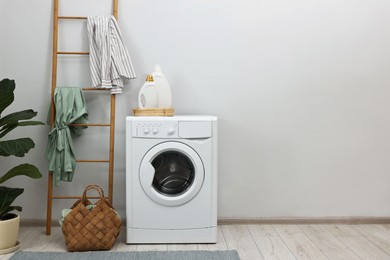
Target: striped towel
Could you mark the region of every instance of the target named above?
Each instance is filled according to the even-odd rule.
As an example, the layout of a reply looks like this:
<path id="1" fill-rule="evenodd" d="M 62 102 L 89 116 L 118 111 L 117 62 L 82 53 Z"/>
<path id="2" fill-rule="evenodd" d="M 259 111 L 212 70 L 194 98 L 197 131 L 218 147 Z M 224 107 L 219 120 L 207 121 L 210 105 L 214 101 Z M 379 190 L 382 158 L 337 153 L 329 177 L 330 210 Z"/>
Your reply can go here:
<path id="1" fill-rule="evenodd" d="M 122 40 L 122 36 L 119 28 L 114 16 L 90 16 L 87 20 L 87 27 L 89 40 L 90 54 L 90 63 L 91 75 L 93 87 L 110 88 L 112 94 L 122 93 L 122 89 L 124 85 L 122 77 L 129 79 L 135 78 L 136 76 L 131 61 L 130 56 Z"/>

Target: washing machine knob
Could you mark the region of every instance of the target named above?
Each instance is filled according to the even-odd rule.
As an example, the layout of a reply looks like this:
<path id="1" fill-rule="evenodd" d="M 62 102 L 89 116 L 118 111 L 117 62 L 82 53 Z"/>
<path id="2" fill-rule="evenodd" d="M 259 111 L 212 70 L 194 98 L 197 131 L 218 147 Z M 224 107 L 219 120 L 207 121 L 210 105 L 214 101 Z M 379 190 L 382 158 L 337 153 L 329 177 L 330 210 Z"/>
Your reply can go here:
<path id="1" fill-rule="evenodd" d="M 173 135 L 175 133 L 175 129 L 173 128 L 169 128 L 167 131 L 168 135 Z"/>
<path id="2" fill-rule="evenodd" d="M 144 134 L 148 135 L 146 134 L 149 134 L 150 131 L 148 130 L 150 129 L 144 129 L 143 133 L 144 131 Z"/>
<path id="3" fill-rule="evenodd" d="M 158 129 L 153 129 L 152 133 L 155 134 L 159 133 L 158 132 Z"/>

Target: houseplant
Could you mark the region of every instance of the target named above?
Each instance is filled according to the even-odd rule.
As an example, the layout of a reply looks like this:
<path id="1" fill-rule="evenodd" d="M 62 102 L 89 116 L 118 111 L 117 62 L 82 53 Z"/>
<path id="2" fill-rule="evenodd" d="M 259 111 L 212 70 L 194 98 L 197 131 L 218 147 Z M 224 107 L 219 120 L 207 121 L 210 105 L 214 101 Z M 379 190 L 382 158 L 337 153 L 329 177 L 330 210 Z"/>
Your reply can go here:
<path id="1" fill-rule="evenodd" d="M 7 157 L 9 156 L 24 157 L 26 153 L 36 145 L 32 139 L 27 137 L 8 140 L 3 139 L 11 131 L 20 126 L 43 125 L 41 121 L 33 121 L 29 120 L 37 115 L 37 112 L 30 109 L 12 113 L 6 115 L 2 115 L 3 111 L 14 101 L 14 94 L 15 84 L 14 80 L 4 79 L 0 81 L 0 156 Z M 7 251 L 7 249 L 15 247 L 19 228 L 19 222 L 20 218 L 18 214 L 11 212 L 15 210 L 21 211 L 23 207 L 11 205 L 17 197 L 23 193 L 24 189 L 0 186 L 0 252 Z M 6 172 L 4 175 L 0 175 L 0 185 L 13 177 L 22 175 L 34 178 L 40 178 L 42 175 L 36 166 L 26 163 L 14 167 Z"/>

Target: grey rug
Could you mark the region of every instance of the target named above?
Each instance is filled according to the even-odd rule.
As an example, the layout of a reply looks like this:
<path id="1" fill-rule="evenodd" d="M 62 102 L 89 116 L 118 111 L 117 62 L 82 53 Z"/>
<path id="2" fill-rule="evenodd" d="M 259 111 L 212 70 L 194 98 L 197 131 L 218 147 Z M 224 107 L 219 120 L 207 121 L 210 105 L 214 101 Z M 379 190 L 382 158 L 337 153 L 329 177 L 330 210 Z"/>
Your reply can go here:
<path id="1" fill-rule="evenodd" d="M 240 260 L 237 251 L 233 250 L 227 250 L 225 251 L 167 251 L 123 252 L 100 251 L 88 252 L 76 252 L 72 253 L 58 252 L 34 252 L 20 251 L 13 255 L 9 260 L 67 260 L 71 259 L 84 260 L 104 260 L 108 259 L 123 260 Z"/>

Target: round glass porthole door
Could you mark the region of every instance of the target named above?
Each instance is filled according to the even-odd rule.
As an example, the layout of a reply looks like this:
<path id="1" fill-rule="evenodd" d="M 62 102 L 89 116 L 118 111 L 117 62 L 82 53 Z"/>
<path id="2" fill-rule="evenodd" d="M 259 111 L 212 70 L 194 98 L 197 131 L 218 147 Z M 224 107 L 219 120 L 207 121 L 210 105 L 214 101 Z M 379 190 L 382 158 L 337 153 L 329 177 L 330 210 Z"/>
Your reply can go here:
<path id="1" fill-rule="evenodd" d="M 165 195 L 177 196 L 183 193 L 190 188 L 195 178 L 195 168 L 192 162 L 187 155 L 179 151 L 166 151 L 157 155 L 151 162 L 151 163 L 155 170 L 155 172 L 152 184 L 153 188 L 162 194 Z"/>
<path id="2" fill-rule="evenodd" d="M 170 206 L 174 206 L 184 204 L 193 198 L 199 191 L 203 183 L 204 177 L 204 170 L 202 162 L 198 154 L 189 146 L 179 142 L 164 142 L 150 149 L 144 157 L 140 166 L 139 176 L 141 184 L 145 192 L 151 199 L 160 204 Z"/>

